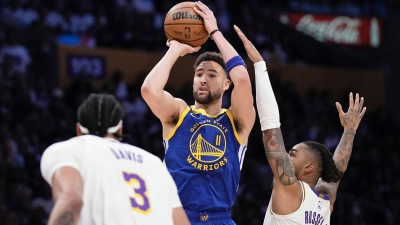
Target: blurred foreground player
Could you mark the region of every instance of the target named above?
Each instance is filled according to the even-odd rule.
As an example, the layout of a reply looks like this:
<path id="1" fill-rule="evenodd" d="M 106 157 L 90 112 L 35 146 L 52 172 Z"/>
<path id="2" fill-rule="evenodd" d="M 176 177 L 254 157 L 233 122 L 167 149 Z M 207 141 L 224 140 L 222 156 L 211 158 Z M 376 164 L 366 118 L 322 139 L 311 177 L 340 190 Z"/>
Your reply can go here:
<path id="1" fill-rule="evenodd" d="M 55 201 L 55 205 L 51 213 L 48 224 L 54 225 L 79 224 L 116 224 L 120 225 L 149 224 L 188 225 L 189 223 L 181 204 L 176 186 L 167 170 L 159 158 L 137 147 L 120 142 L 122 135 L 122 120 L 124 112 L 121 106 L 112 95 L 100 94 L 93 94 L 78 108 L 78 122 L 76 126 L 77 136 L 66 141 L 53 144 L 45 150 L 41 160 L 41 171 L 44 178 L 52 187 L 53 197 Z"/>

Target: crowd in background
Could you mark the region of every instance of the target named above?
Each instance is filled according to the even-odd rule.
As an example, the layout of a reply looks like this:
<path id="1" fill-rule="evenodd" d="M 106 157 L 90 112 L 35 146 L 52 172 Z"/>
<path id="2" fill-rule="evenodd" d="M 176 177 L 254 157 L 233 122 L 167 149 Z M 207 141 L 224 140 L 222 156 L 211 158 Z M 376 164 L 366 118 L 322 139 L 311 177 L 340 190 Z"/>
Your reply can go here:
<path id="1" fill-rule="evenodd" d="M 39 166 L 41 155 L 50 144 L 75 136 L 76 111 L 81 102 L 92 92 L 104 92 L 114 94 L 125 108 L 124 133 L 131 135 L 125 141 L 143 148 L 162 158 L 164 154 L 160 122 L 151 112 L 140 96 L 141 80 L 129 85 L 123 81 L 121 72 L 115 71 L 110 82 L 99 88 L 94 87 L 84 73 L 76 78 L 67 89 L 61 89 L 57 79 L 57 43 L 79 37 L 79 45 L 90 47 L 98 46 L 155 51 L 160 50 L 165 51 L 165 35 L 163 31 L 164 16 L 171 6 L 179 2 L 175 0 L 69 0 L 0 0 L 0 222 L 5 225 L 44 225 L 53 206 L 49 185 L 42 179 Z M 400 224 L 400 176 L 400 154 L 395 148 L 400 145 L 398 125 L 394 123 L 386 107 L 367 112 L 356 135 L 353 154 L 347 171 L 340 184 L 337 203 L 332 216 L 332 224 L 342 225 L 347 224 Z M 221 1 L 207 1 L 217 17 L 219 27 L 235 46 L 242 46 L 230 27 L 233 23 L 239 25 L 260 50 L 267 62 L 276 56 L 278 63 L 295 63 L 304 60 L 292 51 L 289 39 L 280 33 L 276 33 L 263 23 L 263 15 L 270 15 L 282 9 L 304 12 L 386 17 L 388 10 L 399 6 L 396 1 L 348 0 L 335 1 L 329 0 L 243 1 Z M 348 92 L 343 93 L 342 99 L 332 99 L 330 93 L 310 89 L 306 96 L 300 96 L 294 83 L 281 82 L 278 72 L 270 71 L 271 79 L 280 109 L 283 136 L 288 149 L 300 141 L 311 140 L 322 142 L 333 151 L 340 139 L 342 130 L 333 101 L 340 101 L 346 109 Z M 264 155 L 260 126 L 257 120 L 250 137 L 236 202 L 232 211 L 233 217 L 238 225 L 258 225 L 262 223 L 271 191 L 272 172 Z M 191 96 L 191 87 L 180 90 L 169 90 L 178 97 Z M 214 50 L 213 42 L 208 41 L 203 50 Z M 189 97 L 185 99 L 191 105 L 193 100 Z M 148 71 L 138 76 L 144 78 Z M 241 7 L 231 4 L 240 2 Z"/>

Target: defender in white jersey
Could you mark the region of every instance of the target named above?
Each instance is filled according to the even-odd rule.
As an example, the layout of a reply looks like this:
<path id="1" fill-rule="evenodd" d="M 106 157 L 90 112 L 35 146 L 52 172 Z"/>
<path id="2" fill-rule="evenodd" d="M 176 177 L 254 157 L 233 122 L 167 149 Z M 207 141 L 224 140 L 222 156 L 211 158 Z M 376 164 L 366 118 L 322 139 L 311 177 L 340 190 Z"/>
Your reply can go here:
<path id="1" fill-rule="evenodd" d="M 140 225 L 145 224 L 188 225 L 189 223 L 180 201 L 175 183 L 164 165 L 159 158 L 137 147 L 119 142 L 122 135 L 122 122 L 123 112 L 122 108 L 112 95 L 96 95 L 92 94 L 79 108 L 77 130 L 78 136 L 66 141 L 55 143 L 46 149 L 41 160 L 41 171 L 44 178 L 52 187 L 55 204 L 49 219 L 49 224 L 97 224 Z"/>
<path id="2" fill-rule="evenodd" d="M 302 190 L 302 197 L 300 206 L 295 212 L 285 215 L 281 215 L 277 214 L 272 211 L 272 197 L 270 200 L 266 213 L 263 225 L 274 224 L 284 225 L 301 224 L 308 224 L 325 225 L 330 224 L 330 216 L 331 212 L 330 205 L 331 205 L 329 196 L 320 193 L 313 188 L 305 182 L 301 181 L 297 181 L 300 183 Z"/>
<path id="3" fill-rule="evenodd" d="M 234 28 L 243 42 L 249 57 L 254 62 L 256 83 L 256 98 L 257 108 L 263 133 L 263 141 L 266 155 L 274 175 L 272 194 L 263 225 L 299 225 L 303 224 L 326 225 L 330 224 L 330 216 L 332 212 L 340 179 L 347 168 L 351 153 L 354 137 L 359 124 L 366 110 L 362 107 L 364 99 L 357 94 L 354 100 L 352 92 L 349 97 L 349 109 L 345 114 L 340 104 L 336 103 L 341 124 L 344 128 L 344 132 L 339 144 L 333 156 L 325 146 L 317 142 L 307 141 L 297 144 L 287 154 L 280 129 L 279 110 L 269 79 L 265 62 L 255 47 L 237 27 Z"/>

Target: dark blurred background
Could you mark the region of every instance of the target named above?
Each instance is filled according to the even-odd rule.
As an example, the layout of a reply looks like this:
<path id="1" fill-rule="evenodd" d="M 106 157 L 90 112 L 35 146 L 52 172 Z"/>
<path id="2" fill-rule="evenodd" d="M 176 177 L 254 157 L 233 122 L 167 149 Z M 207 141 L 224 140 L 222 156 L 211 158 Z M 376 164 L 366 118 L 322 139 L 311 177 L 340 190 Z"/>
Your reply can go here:
<path id="1" fill-rule="evenodd" d="M 53 206 L 50 188 L 41 176 L 39 164 L 42 152 L 52 143 L 68 139 L 75 135 L 76 109 L 91 92 L 115 94 L 126 111 L 124 132 L 132 136 L 125 141 L 143 148 L 163 159 L 164 154 L 160 123 L 149 110 L 140 95 L 140 87 L 144 77 L 166 51 L 163 23 L 166 12 L 180 0 L 0 0 L 0 223 L 4 225 L 44 225 Z M 288 149 L 300 141 L 313 140 L 323 143 L 334 152 L 342 132 L 334 102 L 339 101 L 347 109 L 349 91 L 357 92 L 366 97 L 365 105 L 369 107 L 357 132 L 352 155 L 347 172 L 341 181 L 331 223 L 340 225 L 351 224 L 363 225 L 400 224 L 400 158 L 398 148 L 400 144 L 399 126 L 400 118 L 400 45 L 400 0 L 221 0 L 205 1 L 216 15 L 219 27 L 227 38 L 243 57 L 248 58 L 231 25 L 237 24 L 261 52 L 267 63 L 272 83 L 280 109 L 283 136 Z M 236 202 L 233 209 L 233 217 L 238 225 L 258 225 L 262 223 L 271 192 L 272 174 L 264 154 L 259 123 L 257 120 L 250 137 Z M 182 85 L 168 84 L 168 91 L 192 104 L 191 92 L 192 66 L 195 55 L 180 59 L 180 63 L 191 64 L 180 73 L 187 74 Z M 218 49 L 209 39 L 199 52 Z M 229 106 L 229 91 L 223 103 Z"/>

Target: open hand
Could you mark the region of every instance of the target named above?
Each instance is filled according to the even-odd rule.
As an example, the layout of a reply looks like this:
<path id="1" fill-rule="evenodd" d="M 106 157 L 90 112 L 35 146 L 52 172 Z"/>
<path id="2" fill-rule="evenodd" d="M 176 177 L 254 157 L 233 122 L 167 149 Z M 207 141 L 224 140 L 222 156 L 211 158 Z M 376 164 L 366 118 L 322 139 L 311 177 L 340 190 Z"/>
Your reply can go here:
<path id="1" fill-rule="evenodd" d="M 366 111 L 366 107 L 363 108 L 364 98 L 362 97 L 360 98 L 358 93 L 357 93 L 354 101 L 353 94 L 354 93 L 350 93 L 349 98 L 349 108 L 347 112 L 345 113 L 343 112 L 342 107 L 338 102 L 335 103 L 339 114 L 340 121 L 342 125 L 345 129 L 350 129 L 356 131 L 358 127 L 360 122 Z"/>
<path id="2" fill-rule="evenodd" d="M 196 1 L 195 4 L 194 11 L 203 18 L 205 27 L 209 34 L 214 30 L 218 28 L 216 19 L 212 11 L 203 3 L 199 1 Z"/>
<path id="3" fill-rule="evenodd" d="M 242 41 L 243 43 L 249 58 L 254 63 L 261 61 L 264 61 L 261 55 L 252 43 L 239 28 L 235 25 L 234 24 L 234 28 L 237 33 L 239 37 Z"/>
<path id="4" fill-rule="evenodd" d="M 189 53 L 199 52 L 197 51 L 199 51 L 201 47 L 200 46 L 196 47 L 193 47 L 187 44 L 181 43 L 175 40 L 167 40 L 167 41 L 166 45 L 171 48 L 178 48 L 180 53 L 180 57 L 181 57 Z"/>

